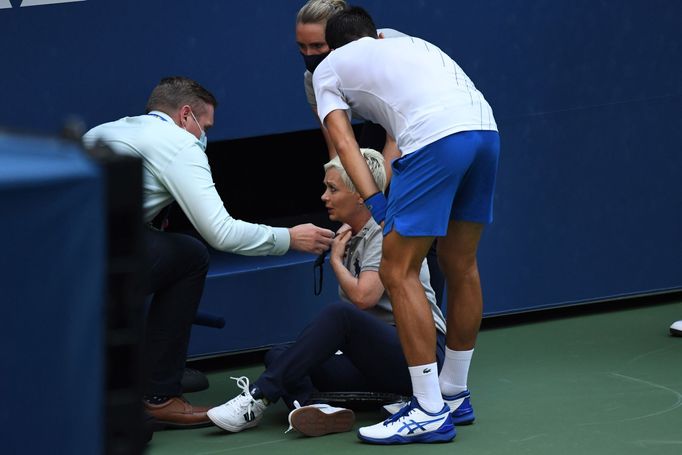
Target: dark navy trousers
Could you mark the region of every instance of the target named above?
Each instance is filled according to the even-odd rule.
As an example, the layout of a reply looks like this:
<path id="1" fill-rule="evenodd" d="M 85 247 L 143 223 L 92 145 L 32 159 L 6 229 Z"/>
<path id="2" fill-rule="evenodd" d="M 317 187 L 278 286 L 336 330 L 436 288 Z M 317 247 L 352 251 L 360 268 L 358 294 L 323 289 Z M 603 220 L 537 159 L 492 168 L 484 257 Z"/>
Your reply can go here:
<path id="1" fill-rule="evenodd" d="M 291 409 L 295 399 L 303 405 L 314 391 L 324 392 L 339 391 L 394 393 L 408 396 L 412 394 L 411 382 L 407 364 L 404 357 L 396 328 L 367 312 L 360 310 L 350 303 L 340 302 L 327 305 L 301 333 L 293 344 L 276 346 L 265 355 L 266 370 L 254 383 L 271 402 L 282 398 Z M 439 371 L 442 366 L 444 356 L 445 336 L 439 333 L 436 351 Z M 343 354 L 337 356 L 339 349 Z"/>
<path id="2" fill-rule="evenodd" d="M 142 360 L 145 373 L 144 395 L 159 395 L 178 396 L 182 394 L 181 380 L 183 375 L 192 325 L 202 295 L 210 258 L 206 247 L 200 240 L 188 235 L 165 232 L 145 227 L 146 279 L 143 284 L 145 293 L 153 295 L 147 312 Z"/>

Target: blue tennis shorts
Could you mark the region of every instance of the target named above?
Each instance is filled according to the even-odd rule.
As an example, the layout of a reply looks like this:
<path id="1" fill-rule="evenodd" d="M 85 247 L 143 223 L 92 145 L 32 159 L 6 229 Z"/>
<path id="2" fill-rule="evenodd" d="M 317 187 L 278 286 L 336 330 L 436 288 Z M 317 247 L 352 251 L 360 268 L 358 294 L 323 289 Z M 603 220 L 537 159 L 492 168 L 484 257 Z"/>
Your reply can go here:
<path id="1" fill-rule="evenodd" d="M 388 234 L 394 229 L 403 236 L 446 236 L 450 219 L 488 224 L 493 221 L 493 200 L 499 156 L 500 140 L 497 131 L 467 131 L 450 135 L 392 162 L 393 175 L 390 185 L 384 235 Z"/>

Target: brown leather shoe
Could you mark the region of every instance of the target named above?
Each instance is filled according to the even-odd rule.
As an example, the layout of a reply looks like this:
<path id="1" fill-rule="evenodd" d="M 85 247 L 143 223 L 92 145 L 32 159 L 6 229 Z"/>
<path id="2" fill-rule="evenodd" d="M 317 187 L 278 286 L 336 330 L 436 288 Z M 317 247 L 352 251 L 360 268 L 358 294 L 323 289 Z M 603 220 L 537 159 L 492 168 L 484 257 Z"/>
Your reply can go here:
<path id="1" fill-rule="evenodd" d="M 188 428 L 206 426 L 210 425 L 211 421 L 207 416 L 208 407 L 193 406 L 186 400 L 182 397 L 173 397 L 164 403 L 156 405 L 144 401 L 145 410 L 156 419 L 158 423 L 171 428 Z"/>

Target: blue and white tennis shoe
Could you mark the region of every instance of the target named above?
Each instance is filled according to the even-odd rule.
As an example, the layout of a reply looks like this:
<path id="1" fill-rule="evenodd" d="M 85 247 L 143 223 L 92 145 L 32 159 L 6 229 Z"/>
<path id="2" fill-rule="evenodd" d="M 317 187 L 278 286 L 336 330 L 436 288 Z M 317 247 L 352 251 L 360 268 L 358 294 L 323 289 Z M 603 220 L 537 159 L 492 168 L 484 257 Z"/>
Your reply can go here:
<path id="1" fill-rule="evenodd" d="M 455 439 L 456 431 L 450 413 L 450 409 L 446 403 L 438 413 L 431 413 L 422 409 L 415 397 L 409 403 L 383 422 L 367 427 L 363 427 L 358 430 L 358 438 L 365 442 L 377 444 L 392 444 L 447 442 Z"/>
<path id="2" fill-rule="evenodd" d="M 475 419 L 473 408 L 470 401 L 470 393 L 468 389 L 453 396 L 443 395 L 443 399 L 450 408 L 453 422 L 456 425 L 468 425 L 473 423 Z"/>
<path id="3" fill-rule="evenodd" d="M 474 411 L 471 402 L 471 395 L 469 390 L 466 390 L 453 396 L 443 395 L 444 402 L 450 407 L 452 419 L 455 425 L 468 425 L 473 423 L 475 419 Z M 387 415 L 392 415 L 399 411 L 403 407 L 410 403 L 407 401 L 398 401 L 400 402 L 391 403 L 383 406 L 383 409 Z"/>

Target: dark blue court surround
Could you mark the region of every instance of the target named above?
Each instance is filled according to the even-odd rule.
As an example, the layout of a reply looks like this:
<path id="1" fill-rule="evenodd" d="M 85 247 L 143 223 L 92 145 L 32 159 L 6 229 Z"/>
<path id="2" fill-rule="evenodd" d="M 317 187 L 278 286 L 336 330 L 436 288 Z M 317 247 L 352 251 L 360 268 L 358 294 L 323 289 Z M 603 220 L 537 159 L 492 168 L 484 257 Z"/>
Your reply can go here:
<path id="1" fill-rule="evenodd" d="M 225 318 L 225 328 L 219 329 L 194 325 L 189 352 L 189 356 L 204 356 L 263 348 L 291 341 L 327 303 L 338 300 L 338 285 L 330 266 L 326 262 L 323 274 L 322 292 L 318 297 L 313 294 L 318 277 L 313 270 L 314 255 L 292 251 L 283 256 L 250 257 L 218 252 L 212 252 L 210 267 L 199 311 Z"/>
<path id="2" fill-rule="evenodd" d="M 485 232 L 479 256 L 487 316 L 682 289 L 682 179 L 678 176 L 682 165 L 682 35 L 679 31 L 682 3 L 675 0 L 594 1 L 492 0 L 464 2 L 445 0 L 400 1 L 360 0 L 381 27 L 390 27 L 431 41 L 456 59 L 492 104 L 501 133 L 501 158 L 495 198 L 495 221 Z M 304 1 L 262 0 L 258 2 L 146 0 L 92 0 L 21 8 L 22 0 L 0 1 L 0 53 L 2 60 L 0 127 L 55 134 L 71 114 L 81 118 L 86 127 L 142 112 L 150 90 L 162 76 L 180 74 L 195 78 L 215 93 L 220 104 L 209 140 L 219 141 L 317 129 L 302 87 L 303 63 L 294 42 L 294 16 Z M 101 186 L 97 172 L 74 146 L 47 139 L 8 139 L 0 135 L 0 298 L 6 319 L 1 341 L 3 362 L 0 383 L 6 398 L 0 413 L 4 453 L 101 453 L 102 443 L 104 234 Z M 193 357 L 254 349 L 292 340 L 323 304 L 336 299 L 336 282 L 327 266 L 323 295 L 313 296 L 313 256 L 295 253 L 273 258 L 251 258 L 215 253 L 200 310 L 227 320 L 223 329 L 194 326 L 189 354 Z M 267 164 L 269 153 L 292 154 L 291 181 L 310 183 L 310 192 L 319 192 L 319 178 L 296 171 L 299 149 L 253 150 L 253 156 Z M 249 171 L 243 181 L 245 188 L 254 183 Z M 226 171 L 215 165 L 214 175 Z M 269 194 L 283 189 L 265 188 Z"/>
<path id="3" fill-rule="evenodd" d="M 543 0 L 483 0 L 478 2 L 361 0 L 379 25 L 422 37 L 440 46 L 458 62 L 491 102 L 500 128 L 502 149 L 495 205 L 495 222 L 486 233 L 479 253 L 488 315 L 665 291 L 682 287 L 680 228 L 682 224 L 682 184 L 675 171 L 682 168 L 682 115 L 682 35 L 679 31 L 682 3 L 671 0 L 590 1 L 554 2 Z M 4 73 L 0 94 L 6 109 L 0 110 L 0 125 L 55 132 L 68 114 L 78 114 L 88 126 L 141 111 L 150 90 L 162 75 L 185 74 L 198 80 L 214 91 L 221 105 L 208 139 L 215 141 L 318 128 L 305 100 L 302 84 L 303 63 L 294 42 L 294 16 L 303 2 L 264 0 L 259 2 L 95 0 L 27 8 L 12 0 L 13 8 L 0 9 L 0 28 Z M 317 181 L 311 181 L 311 192 L 319 189 Z"/>
<path id="4" fill-rule="evenodd" d="M 78 146 L 53 139 L 11 137 L 0 132 L 0 303 L 3 311 L 3 328 L 0 332 L 1 388 L 5 394 L 0 411 L 0 425 L 3 429 L 3 453 L 50 453 L 93 454 L 102 452 L 104 341 L 104 308 L 105 264 L 103 188 L 99 169 L 87 160 Z"/>

